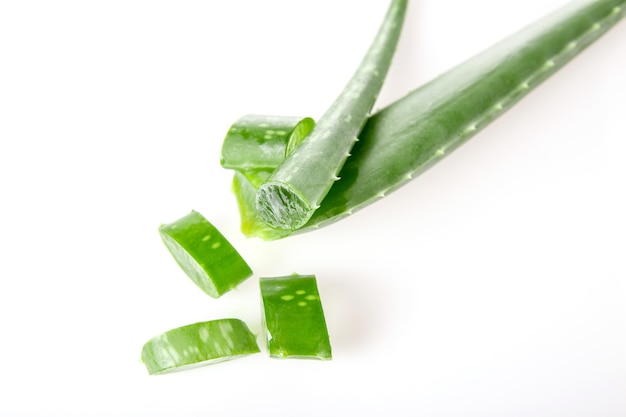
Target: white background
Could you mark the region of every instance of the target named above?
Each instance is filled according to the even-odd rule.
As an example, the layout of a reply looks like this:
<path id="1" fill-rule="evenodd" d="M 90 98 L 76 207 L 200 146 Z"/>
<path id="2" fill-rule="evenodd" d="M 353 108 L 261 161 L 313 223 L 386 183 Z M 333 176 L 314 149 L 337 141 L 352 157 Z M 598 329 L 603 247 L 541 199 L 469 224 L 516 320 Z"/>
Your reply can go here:
<path id="1" fill-rule="evenodd" d="M 0 415 L 13 416 L 337 416 L 341 415 L 454 416 L 626 416 L 626 203 L 625 198 L 626 21 L 622 23 L 481 133 L 427 173 L 384 200 L 326 229 L 272 243 L 242 237 L 230 185 L 231 173 L 219 167 L 220 144 L 230 124 L 245 113 L 321 116 L 357 66 L 387 8 L 387 1 L 122 1 L 4 1 L 0 10 Z M 269 359 L 264 346 L 261 355 L 163 376 L 149 376 L 139 358 L 142 344 L 156 334 L 188 323 L 232 316 L 245 320 L 262 342 L 258 277 L 297 273 L 317 275 L 334 352 L 332 362 Z M 386 104 L 563 3 L 559 0 L 412 2 L 396 58 L 377 108 Z M 223 231 L 256 272 L 235 291 L 215 300 L 206 296 L 181 272 L 159 239 L 157 228 L 188 213 L 196 208 Z"/>

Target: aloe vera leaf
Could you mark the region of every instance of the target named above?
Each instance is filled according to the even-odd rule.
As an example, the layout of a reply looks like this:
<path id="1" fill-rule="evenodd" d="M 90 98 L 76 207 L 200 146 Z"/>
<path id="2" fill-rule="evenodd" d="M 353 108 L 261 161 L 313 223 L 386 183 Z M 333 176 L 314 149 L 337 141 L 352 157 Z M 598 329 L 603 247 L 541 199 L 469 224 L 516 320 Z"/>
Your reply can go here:
<path id="1" fill-rule="evenodd" d="M 221 153 L 221 163 L 224 168 L 246 171 L 271 169 L 275 169 L 285 158 L 288 153 L 300 144 L 313 128 L 315 122 L 310 118 L 258 115 L 244 115 L 231 126 L 224 140 Z"/>
<path id="2" fill-rule="evenodd" d="M 257 192 L 256 204 L 260 219 L 272 227 L 279 229 L 295 230 L 305 224 L 319 205 L 335 181 L 339 179 L 338 174 L 350 152 L 374 104 L 388 70 L 399 38 L 408 0 L 392 0 L 391 4 L 376 37 L 355 73 L 332 105 L 320 119 L 311 133 L 281 164 L 274 172 L 270 180 L 260 186 Z"/>
<path id="3" fill-rule="evenodd" d="M 192 366 L 203 365 L 229 360 L 251 354 L 260 352 L 255 337 L 243 321 L 230 318 L 197 323 L 170 330 L 149 340 L 142 348 L 141 358 L 150 375 L 186 369 Z"/>
<path id="4" fill-rule="evenodd" d="M 371 116 L 364 127 L 350 157 L 340 173 L 341 180 L 335 183 L 319 208 L 308 222 L 298 233 L 312 230 L 333 223 L 382 198 L 428 169 L 485 127 L 605 33 L 626 14 L 626 0 L 602 0 L 571 3 L 547 16 L 456 67 Z M 255 236 L 268 240 L 286 237 L 270 230 L 248 225 L 256 232 Z"/>
<path id="5" fill-rule="evenodd" d="M 262 299 L 264 324 L 266 331 L 267 346 L 271 357 L 280 358 L 306 358 L 331 359 L 332 355 L 326 323 L 320 299 L 315 276 L 294 274 L 290 276 L 259 279 Z"/>
<path id="6" fill-rule="evenodd" d="M 199 288 L 212 297 L 217 298 L 226 292 L 234 288 L 247 278 L 252 275 L 252 271 L 246 262 L 217 228 L 196 211 L 192 211 L 189 214 L 171 223 L 159 226 L 160 235 L 164 243 L 176 261 L 183 270 Z"/>
<path id="7" fill-rule="evenodd" d="M 602 0 L 571 3 L 446 73 L 384 109 L 369 119 L 360 136 L 360 140 L 341 173 L 342 180 L 337 182 L 305 228 L 316 228 L 339 219 L 383 197 L 426 170 L 470 138 L 511 107 L 605 33 L 624 16 L 626 0 Z"/>

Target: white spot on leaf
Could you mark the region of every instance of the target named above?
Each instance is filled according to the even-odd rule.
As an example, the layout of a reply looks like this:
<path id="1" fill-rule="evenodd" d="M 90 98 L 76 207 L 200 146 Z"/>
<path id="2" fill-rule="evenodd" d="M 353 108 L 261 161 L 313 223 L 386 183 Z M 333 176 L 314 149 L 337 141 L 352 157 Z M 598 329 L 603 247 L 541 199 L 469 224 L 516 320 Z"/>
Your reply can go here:
<path id="1" fill-rule="evenodd" d="M 207 342 L 209 339 L 209 332 L 207 328 L 203 327 L 204 328 L 200 328 L 198 334 L 200 338 L 203 342 Z M 196 348 L 197 350 L 197 347 Z"/>

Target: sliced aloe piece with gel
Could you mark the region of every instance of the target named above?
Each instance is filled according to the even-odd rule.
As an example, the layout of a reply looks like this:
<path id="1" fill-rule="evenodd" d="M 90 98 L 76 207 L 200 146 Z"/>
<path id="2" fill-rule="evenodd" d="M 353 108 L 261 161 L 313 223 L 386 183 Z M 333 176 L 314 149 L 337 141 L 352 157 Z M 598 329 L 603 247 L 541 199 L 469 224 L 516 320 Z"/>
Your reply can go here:
<path id="1" fill-rule="evenodd" d="M 247 278 L 252 275 L 252 270 L 240 255 L 218 229 L 195 210 L 187 215 L 171 223 L 159 226 L 159 231 L 161 238 L 176 261 L 186 274 L 192 279 L 195 284 L 212 297 L 217 298 L 226 292 L 234 288 Z"/>
<path id="2" fill-rule="evenodd" d="M 271 357 L 280 358 L 304 358 L 331 359 L 332 355 L 325 318 L 318 290 L 315 275 L 294 275 L 289 276 L 268 278 L 260 278 L 260 286 L 262 299 L 264 324 L 266 331 L 267 346 Z"/>
<path id="3" fill-rule="evenodd" d="M 255 337 L 243 321 L 229 318 L 197 323 L 173 329 L 151 339 L 142 348 L 141 359 L 150 374 L 158 374 L 186 369 L 190 367 L 209 364 L 233 359 L 255 353 L 260 351 Z"/>
<path id="4" fill-rule="evenodd" d="M 313 119 L 306 117 L 272 116 L 250 114 L 240 118 L 231 126 L 223 142 L 220 161 L 223 168 L 245 171 L 273 169 L 281 163 L 292 150 L 296 148 L 311 131 L 315 124 Z"/>

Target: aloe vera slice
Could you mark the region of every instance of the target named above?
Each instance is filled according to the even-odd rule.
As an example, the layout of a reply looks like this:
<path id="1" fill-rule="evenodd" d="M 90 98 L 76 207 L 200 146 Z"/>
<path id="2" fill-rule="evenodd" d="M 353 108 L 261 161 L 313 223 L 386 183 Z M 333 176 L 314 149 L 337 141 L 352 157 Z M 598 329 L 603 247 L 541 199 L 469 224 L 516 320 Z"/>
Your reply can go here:
<path id="1" fill-rule="evenodd" d="M 314 127 L 315 123 L 311 118 L 292 117 L 286 116 L 246 115 L 237 120 L 230 128 L 224 140 L 221 153 L 221 163 L 224 168 L 246 171 L 273 169 L 277 167 L 293 149 L 298 146 Z"/>
<path id="2" fill-rule="evenodd" d="M 226 292 L 234 288 L 247 278 L 252 275 L 252 271 L 244 260 L 217 228 L 196 211 L 192 212 L 172 223 L 161 225 L 159 229 L 161 238 L 176 261 L 186 274 L 206 293 L 212 297 L 217 298 Z"/>
<path id="3" fill-rule="evenodd" d="M 339 179 L 338 174 L 357 139 L 358 134 L 371 110 L 381 88 L 391 62 L 400 34 L 407 6 L 407 0 L 392 0 L 390 6 L 379 31 L 357 70 L 333 104 L 321 118 L 311 133 L 281 164 L 273 173 L 270 180 L 261 185 L 257 191 L 256 204 L 260 219 L 273 228 L 292 230 L 298 229 L 307 222 L 335 181 Z"/>
<path id="4" fill-rule="evenodd" d="M 245 323 L 238 319 L 230 318 L 197 323 L 173 329 L 168 331 L 149 340 L 142 348 L 141 358 L 150 374 L 156 374 L 174 371 L 182 370 L 192 366 L 202 365 L 229 360 L 251 354 L 260 352 L 256 339 Z"/>
<path id="5" fill-rule="evenodd" d="M 263 314 L 268 349 L 271 357 L 280 358 L 294 357 L 303 358 L 332 359 L 331 348 L 324 315 L 315 277 L 314 275 L 295 275 L 260 279 L 260 285 L 264 315 Z"/>
<path id="6" fill-rule="evenodd" d="M 296 232 L 308 231 L 333 223 L 382 198 L 428 169 L 485 127 L 605 33 L 626 14 L 626 1 L 622 0 L 576 1 L 558 10 L 456 67 L 371 116 L 359 136 L 359 140 L 339 175 L 342 179 L 336 182 L 308 222 Z M 253 231 L 255 236 L 268 240 L 283 238 L 285 234 L 249 224 L 247 229 Z M 248 216 L 247 221 L 253 221 L 256 217 Z M 247 210 L 251 212 L 254 208 L 248 205 Z"/>

